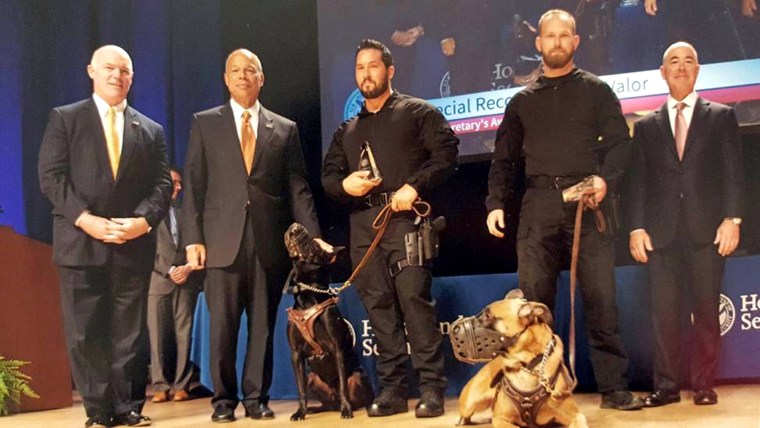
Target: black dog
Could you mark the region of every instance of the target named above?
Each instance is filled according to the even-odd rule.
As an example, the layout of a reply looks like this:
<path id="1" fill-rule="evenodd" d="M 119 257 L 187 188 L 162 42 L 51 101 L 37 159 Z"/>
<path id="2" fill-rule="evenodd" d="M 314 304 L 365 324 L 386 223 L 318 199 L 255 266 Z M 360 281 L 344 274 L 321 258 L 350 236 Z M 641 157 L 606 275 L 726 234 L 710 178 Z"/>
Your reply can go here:
<path id="1" fill-rule="evenodd" d="M 328 274 L 325 267 L 335 259 L 335 255 L 341 248 L 337 248 L 331 253 L 326 252 L 310 237 L 305 227 L 297 222 L 290 226 L 285 235 L 285 241 L 293 266 L 287 286 L 294 294 L 294 306 L 288 309 L 288 339 L 291 351 L 291 359 L 296 379 L 299 398 L 299 409 L 291 416 L 291 420 L 304 420 L 307 412 L 307 393 L 321 401 L 323 406 L 316 411 L 340 410 L 342 418 L 353 418 L 353 409 L 365 407 L 374 399 L 370 384 L 360 365 L 359 360 L 353 349 L 352 339 L 347 326 L 337 307 L 337 296 L 328 293 Z M 311 370 L 307 377 L 306 370 L 307 359 Z"/>

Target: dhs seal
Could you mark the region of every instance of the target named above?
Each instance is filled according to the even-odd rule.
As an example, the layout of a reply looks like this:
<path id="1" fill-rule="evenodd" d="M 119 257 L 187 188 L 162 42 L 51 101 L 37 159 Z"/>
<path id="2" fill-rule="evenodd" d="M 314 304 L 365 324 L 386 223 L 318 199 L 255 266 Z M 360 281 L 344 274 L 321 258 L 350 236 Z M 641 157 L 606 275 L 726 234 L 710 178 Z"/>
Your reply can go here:
<path id="1" fill-rule="evenodd" d="M 736 314 L 734 305 L 730 299 L 725 295 L 721 293 L 719 301 L 719 320 L 720 324 L 721 336 L 725 335 L 732 327 L 734 323 Z"/>
<path id="2" fill-rule="evenodd" d="M 353 326 L 347 319 L 343 318 L 343 321 L 346 325 L 349 333 L 352 339 L 352 347 L 356 347 L 356 337 L 355 330 Z"/>
<path id="3" fill-rule="evenodd" d="M 360 112 L 363 105 L 364 99 L 359 89 L 355 89 L 349 96 L 344 106 L 343 116 L 343 120 L 347 120 L 352 118 Z"/>
<path id="4" fill-rule="evenodd" d="M 443 76 L 439 84 L 439 92 L 441 97 L 443 98 L 451 96 L 450 76 L 450 72 L 447 71 Z"/>

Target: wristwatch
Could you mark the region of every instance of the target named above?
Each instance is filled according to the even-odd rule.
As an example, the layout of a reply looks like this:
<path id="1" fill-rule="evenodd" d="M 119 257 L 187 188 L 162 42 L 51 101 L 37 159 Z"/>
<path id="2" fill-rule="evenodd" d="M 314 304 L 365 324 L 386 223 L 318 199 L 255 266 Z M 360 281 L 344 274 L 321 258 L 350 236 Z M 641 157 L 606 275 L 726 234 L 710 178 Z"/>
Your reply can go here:
<path id="1" fill-rule="evenodd" d="M 742 221 L 742 218 L 734 217 L 729 219 L 731 220 L 731 222 L 736 225 L 741 225 Z"/>

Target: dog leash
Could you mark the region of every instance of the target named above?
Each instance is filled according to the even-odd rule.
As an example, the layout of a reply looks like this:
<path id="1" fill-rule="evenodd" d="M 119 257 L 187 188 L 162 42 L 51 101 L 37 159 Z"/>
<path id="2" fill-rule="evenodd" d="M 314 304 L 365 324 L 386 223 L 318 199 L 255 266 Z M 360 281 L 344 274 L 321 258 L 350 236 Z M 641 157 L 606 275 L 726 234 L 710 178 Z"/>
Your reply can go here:
<path id="1" fill-rule="evenodd" d="M 577 207 L 574 226 L 571 260 L 570 279 L 570 325 L 568 341 L 569 341 L 569 358 L 572 383 L 570 390 L 572 391 L 577 384 L 577 379 L 575 371 L 576 355 L 575 328 L 575 298 L 577 283 L 577 267 L 579 255 L 583 212 L 587 209 L 593 210 L 595 217 L 597 230 L 602 234 L 606 229 L 606 222 L 598 204 L 595 199 L 593 190 L 589 190 L 582 194 Z"/>
<path id="2" fill-rule="evenodd" d="M 351 275 L 340 288 L 341 291 L 351 285 L 364 267 L 369 258 L 379 243 L 393 214 L 390 204 L 386 204 L 378 214 L 373 222 L 372 227 L 378 231 L 373 241 L 367 251 L 354 270 Z M 420 217 L 424 218 L 430 215 L 431 207 L 429 203 L 425 202 L 418 198 L 412 205 L 412 210 Z"/>
<path id="3" fill-rule="evenodd" d="M 383 206 L 383 207 L 374 220 L 372 226 L 377 232 L 369 248 L 348 279 L 340 287 L 330 287 L 326 289 L 317 288 L 297 281 L 299 288 L 318 293 L 336 296 L 351 285 L 364 267 L 382 238 L 393 214 L 390 203 Z M 418 198 L 412 205 L 412 209 L 417 216 L 425 218 L 429 216 L 431 212 L 431 208 L 430 204 Z M 291 283 L 289 279 L 287 283 Z"/>

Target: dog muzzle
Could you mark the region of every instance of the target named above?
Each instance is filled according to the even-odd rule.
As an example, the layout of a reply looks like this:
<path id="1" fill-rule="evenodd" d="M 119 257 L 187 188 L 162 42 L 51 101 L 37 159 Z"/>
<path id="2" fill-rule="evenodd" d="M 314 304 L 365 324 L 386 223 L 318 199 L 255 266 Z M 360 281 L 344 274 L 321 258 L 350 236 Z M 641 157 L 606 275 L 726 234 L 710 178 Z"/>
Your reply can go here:
<path id="1" fill-rule="evenodd" d="M 489 361 L 501 354 L 507 351 L 513 339 L 503 335 L 493 329 L 483 326 L 478 316 L 472 316 L 468 317 L 462 317 L 453 322 L 450 328 L 449 335 L 454 355 L 458 360 L 472 364 Z"/>
<path id="2" fill-rule="evenodd" d="M 299 223 L 293 223 L 286 232 L 284 238 L 284 242 L 290 258 L 298 261 L 320 265 L 328 264 L 332 255 L 325 252 L 311 237 L 307 229 Z"/>

